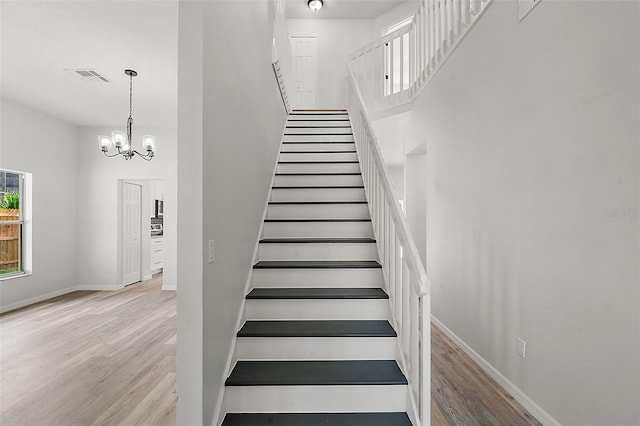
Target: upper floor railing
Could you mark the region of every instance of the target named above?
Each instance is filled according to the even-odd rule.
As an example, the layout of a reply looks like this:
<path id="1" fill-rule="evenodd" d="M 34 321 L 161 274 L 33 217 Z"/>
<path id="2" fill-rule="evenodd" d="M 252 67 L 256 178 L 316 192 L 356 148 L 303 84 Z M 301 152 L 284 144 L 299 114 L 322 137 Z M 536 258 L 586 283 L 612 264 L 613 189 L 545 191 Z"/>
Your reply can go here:
<path id="1" fill-rule="evenodd" d="M 433 76 L 469 30 L 493 0 L 422 0 L 411 23 L 375 41 L 353 53 L 349 57 L 349 68 L 361 92 L 369 114 L 410 102 Z"/>

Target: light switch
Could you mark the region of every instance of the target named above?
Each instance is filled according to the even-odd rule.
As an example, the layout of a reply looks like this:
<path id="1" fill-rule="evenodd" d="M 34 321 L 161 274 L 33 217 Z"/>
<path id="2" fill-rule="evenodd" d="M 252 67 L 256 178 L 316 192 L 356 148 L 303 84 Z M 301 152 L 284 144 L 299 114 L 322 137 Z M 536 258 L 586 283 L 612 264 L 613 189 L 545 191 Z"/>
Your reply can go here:
<path id="1" fill-rule="evenodd" d="M 212 263 L 214 261 L 215 257 L 215 245 L 214 240 L 209 240 L 208 243 L 208 250 L 209 254 L 208 263 Z"/>

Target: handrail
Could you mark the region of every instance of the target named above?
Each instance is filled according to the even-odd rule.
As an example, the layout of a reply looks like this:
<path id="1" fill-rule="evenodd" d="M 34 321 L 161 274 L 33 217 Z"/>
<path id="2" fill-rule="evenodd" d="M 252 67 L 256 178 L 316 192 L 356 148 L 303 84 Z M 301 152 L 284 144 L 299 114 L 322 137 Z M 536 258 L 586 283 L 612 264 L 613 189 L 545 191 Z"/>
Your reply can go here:
<path id="1" fill-rule="evenodd" d="M 272 62 L 272 65 L 275 77 L 278 84 L 279 91 L 281 96 L 286 113 L 288 114 L 292 111 L 290 105 L 288 95 L 286 90 L 286 86 L 282 72 L 278 60 Z"/>
<path id="2" fill-rule="evenodd" d="M 368 115 L 362 95 L 357 85 L 353 73 L 349 72 L 351 91 L 348 111 L 351 120 L 356 148 L 359 160 L 384 278 L 385 288 L 388 293 L 393 325 L 397 333 L 399 346 L 399 363 L 408 380 L 412 416 L 416 425 L 426 426 L 430 424 L 430 284 L 417 250 L 410 233 L 395 190 L 392 184 Z"/>
<path id="3" fill-rule="evenodd" d="M 374 113 L 393 107 L 412 102 L 455 49 L 493 0 L 421 0 L 412 23 L 369 44 L 349 55 L 349 67 L 362 94 L 370 113 Z"/>

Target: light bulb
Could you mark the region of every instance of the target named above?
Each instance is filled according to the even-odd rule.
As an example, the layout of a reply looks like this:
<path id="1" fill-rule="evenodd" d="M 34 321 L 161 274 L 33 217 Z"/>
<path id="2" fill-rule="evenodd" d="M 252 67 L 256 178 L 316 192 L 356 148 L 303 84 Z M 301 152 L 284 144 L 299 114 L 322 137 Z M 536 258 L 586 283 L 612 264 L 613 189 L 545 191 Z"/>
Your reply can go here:
<path id="1" fill-rule="evenodd" d="M 321 0 L 309 0 L 308 2 L 308 6 L 313 12 L 320 10 L 323 6 L 323 1 Z"/>
<path id="2" fill-rule="evenodd" d="M 144 136 L 143 137 L 143 148 L 147 151 L 151 151 L 151 152 L 155 151 L 155 137 L 151 135 L 146 135 Z"/>
<path id="3" fill-rule="evenodd" d="M 112 134 L 112 139 L 113 143 L 116 148 L 122 148 L 125 143 L 125 136 L 124 132 L 118 131 L 113 131 Z"/>
<path id="4" fill-rule="evenodd" d="M 111 140 L 108 136 L 102 135 L 98 137 L 99 143 L 99 145 L 101 149 L 105 153 L 109 151 L 112 145 L 112 141 Z"/>

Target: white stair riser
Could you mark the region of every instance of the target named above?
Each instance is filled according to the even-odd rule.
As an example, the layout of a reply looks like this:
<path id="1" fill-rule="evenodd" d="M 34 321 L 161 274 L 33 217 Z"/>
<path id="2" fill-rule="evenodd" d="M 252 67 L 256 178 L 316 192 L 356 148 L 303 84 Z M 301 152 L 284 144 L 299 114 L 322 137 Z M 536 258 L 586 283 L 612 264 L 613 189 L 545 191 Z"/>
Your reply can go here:
<path id="1" fill-rule="evenodd" d="M 354 142 L 336 143 L 314 143 L 306 142 L 304 143 L 287 143 L 283 144 L 281 150 L 284 151 L 351 151 L 356 150 Z"/>
<path id="2" fill-rule="evenodd" d="M 247 299 L 246 304 L 246 319 L 251 320 L 390 320 L 388 299 Z"/>
<path id="3" fill-rule="evenodd" d="M 377 260 L 377 249 L 375 243 L 261 243 L 259 246 L 258 260 Z"/>
<path id="4" fill-rule="evenodd" d="M 237 342 L 237 357 L 241 360 L 369 360 L 373 359 L 380 360 L 390 360 L 395 359 L 396 337 L 263 337 L 240 337 Z"/>
<path id="5" fill-rule="evenodd" d="M 347 113 L 326 114 L 316 113 L 305 113 L 303 114 L 293 114 L 288 117 L 288 121 L 309 120 L 316 121 L 320 120 L 324 121 L 324 120 L 328 121 L 335 120 L 345 120 L 350 118 Z"/>
<path id="6" fill-rule="evenodd" d="M 322 134 L 352 134 L 352 130 L 350 126 L 348 127 L 286 127 L 284 135 L 295 134 L 311 134 L 315 135 Z M 287 126 L 291 126 L 291 124 L 287 124 Z"/>
<path id="7" fill-rule="evenodd" d="M 354 140 L 353 135 L 286 135 L 286 133 L 283 137 L 283 142 L 348 142 L 353 142 Z"/>
<path id="8" fill-rule="evenodd" d="M 394 412 L 407 411 L 407 385 L 372 385 L 370 386 L 228 386 L 225 391 L 225 408 L 227 412 Z"/>
<path id="9" fill-rule="evenodd" d="M 322 218 L 331 219 L 335 218 L 339 219 L 346 218 L 352 219 L 363 218 L 369 218 L 368 204 L 269 204 L 267 211 L 267 218 Z"/>
<path id="10" fill-rule="evenodd" d="M 320 287 L 352 287 L 356 288 L 381 287 L 383 282 L 381 268 L 328 269 L 298 269 L 285 268 L 281 269 L 254 269 L 252 277 L 252 286 L 258 288 L 297 287 L 307 288 Z"/>
<path id="11" fill-rule="evenodd" d="M 363 181 L 361 175 L 289 175 L 276 175 L 274 183 L 275 186 L 350 186 L 363 185 Z"/>
<path id="12" fill-rule="evenodd" d="M 352 152 L 338 152 L 316 153 L 297 153 L 281 152 L 279 159 L 281 161 L 358 161 L 357 154 Z"/>
<path id="13" fill-rule="evenodd" d="M 305 117 L 300 117 L 300 119 L 292 120 L 288 120 L 286 125 L 292 127 L 306 126 L 313 127 L 335 127 L 350 126 L 350 121 L 332 120 L 321 120 L 317 121 L 307 120 L 302 119 Z"/>
<path id="14" fill-rule="evenodd" d="M 373 238 L 373 231 L 371 222 L 264 222 L 263 237 L 266 238 L 362 238 Z"/>
<path id="15" fill-rule="evenodd" d="M 271 201 L 366 201 L 366 196 L 363 188 L 306 188 L 294 189 L 288 188 L 284 189 L 274 188 L 271 193 Z"/>
<path id="16" fill-rule="evenodd" d="M 358 163 L 320 163 L 305 162 L 301 163 L 279 163 L 277 166 L 277 173 L 293 173 L 297 172 L 302 173 L 360 173 L 360 168 Z"/>

